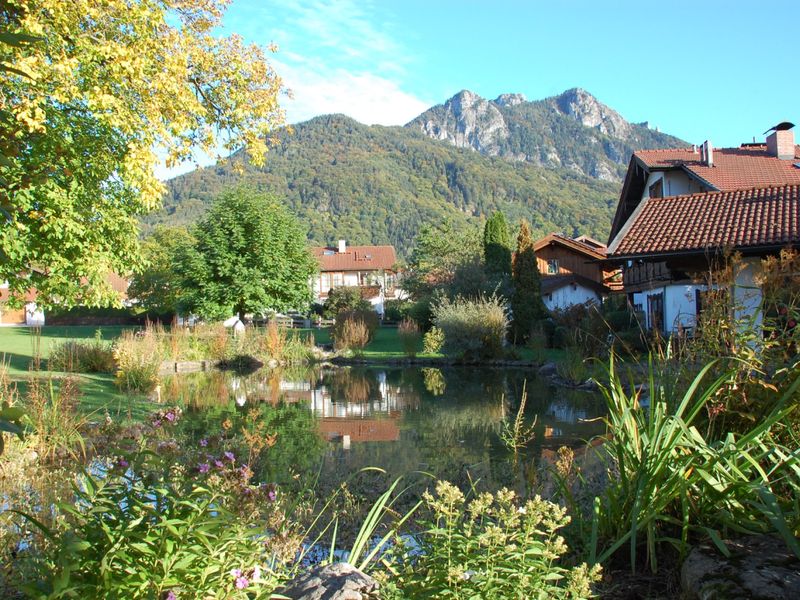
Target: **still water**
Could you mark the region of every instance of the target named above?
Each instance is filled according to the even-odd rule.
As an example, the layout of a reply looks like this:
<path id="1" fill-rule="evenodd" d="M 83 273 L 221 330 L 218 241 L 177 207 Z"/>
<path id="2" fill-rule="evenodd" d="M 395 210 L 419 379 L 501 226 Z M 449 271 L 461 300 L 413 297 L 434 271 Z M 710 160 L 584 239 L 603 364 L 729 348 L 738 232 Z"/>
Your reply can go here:
<path id="1" fill-rule="evenodd" d="M 240 429 L 249 444 L 267 446 L 268 458 L 259 476 L 265 480 L 280 481 L 311 476 L 338 482 L 365 467 L 380 467 L 393 477 L 419 471 L 454 481 L 480 480 L 490 487 L 508 486 L 521 487 L 525 471 L 552 459 L 555 451 L 562 445 L 577 445 L 602 431 L 603 401 L 597 394 L 553 387 L 528 370 L 467 368 L 402 368 L 340 367 L 332 368 L 262 370 L 246 376 L 224 371 L 176 375 L 162 383 L 162 401 L 184 405 L 184 427 L 194 441 Z M 525 388 L 527 392 L 525 422 L 534 427 L 534 436 L 516 458 L 500 438 L 505 423 L 513 423 Z"/>

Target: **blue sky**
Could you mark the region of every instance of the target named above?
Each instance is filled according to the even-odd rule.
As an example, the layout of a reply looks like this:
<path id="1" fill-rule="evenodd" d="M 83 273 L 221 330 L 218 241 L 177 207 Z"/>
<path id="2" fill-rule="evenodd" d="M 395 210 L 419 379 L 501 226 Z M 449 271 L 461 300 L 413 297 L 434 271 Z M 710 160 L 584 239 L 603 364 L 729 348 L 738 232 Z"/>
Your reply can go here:
<path id="1" fill-rule="evenodd" d="M 366 1 L 344 0 L 233 0 L 225 16 L 223 32 L 241 34 L 246 40 L 264 45 L 275 42 L 280 50 L 270 58 L 294 96 L 283 100 L 289 122 L 298 122 L 319 114 L 343 112 L 365 123 L 403 124 L 433 104 L 439 104 L 463 88 L 491 99 L 504 92 L 521 92 L 532 100 L 554 95 L 572 87 L 583 87 L 632 122 L 644 121 L 695 144 L 709 138 L 716 147 L 763 139 L 762 132 L 780 120 L 800 121 L 800 65 L 796 53 L 800 2 L 771 0 L 706 0 L 662 2 L 584 1 L 494 1 L 398 0 Z"/>

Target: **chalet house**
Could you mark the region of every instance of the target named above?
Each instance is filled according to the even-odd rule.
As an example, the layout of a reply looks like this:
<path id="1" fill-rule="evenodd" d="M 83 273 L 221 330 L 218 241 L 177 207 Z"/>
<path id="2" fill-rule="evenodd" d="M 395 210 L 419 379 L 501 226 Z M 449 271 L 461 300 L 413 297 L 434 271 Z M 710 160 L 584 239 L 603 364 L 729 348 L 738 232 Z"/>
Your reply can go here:
<path id="1" fill-rule="evenodd" d="M 757 284 L 762 258 L 800 243 L 800 148 L 795 145 L 790 123 L 783 123 L 772 130 L 765 143 L 744 144 L 737 148 L 714 148 L 707 142 L 697 148 L 638 151 L 632 156 L 611 230 L 608 257 L 614 263 L 622 265 L 624 289 L 634 307 L 642 313 L 647 327 L 669 333 L 695 326 L 706 288 L 699 274 L 708 272 L 715 260 L 728 251 L 740 252 L 744 261 L 732 291 L 732 299 L 742 312 L 760 318 L 761 291 Z"/>
<path id="2" fill-rule="evenodd" d="M 548 310 L 564 309 L 577 304 L 598 303 L 611 291 L 620 287 L 619 282 L 620 277 L 619 268 L 606 266 L 603 262 L 606 258 L 606 248 L 604 244 L 585 235 L 574 239 L 557 233 L 552 233 L 534 242 L 534 249 L 541 278 L 542 298 Z"/>
<path id="3" fill-rule="evenodd" d="M 319 262 L 320 271 L 311 283 L 315 302 L 323 304 L 331 289 L 344 286 L 360 288 L 362 297 L 370 302 L 379 314 L 384 314 L 384 301 L 400 298 L 402 293 L 397 286 L 396 252 L 393 246 L 348 246 L 345 240 L 339 240 L 337 247 L 314 247 L 310 250 Z"/>

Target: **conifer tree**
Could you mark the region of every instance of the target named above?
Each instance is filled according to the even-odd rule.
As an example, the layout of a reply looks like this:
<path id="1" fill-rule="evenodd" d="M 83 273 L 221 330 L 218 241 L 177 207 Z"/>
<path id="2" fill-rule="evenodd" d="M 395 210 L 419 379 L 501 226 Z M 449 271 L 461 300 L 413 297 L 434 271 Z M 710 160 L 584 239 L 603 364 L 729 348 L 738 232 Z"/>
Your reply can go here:
<path id="1" fill-rule="evenodd" d="M 511 275 L 511 252 L 510 237 L 505 216 L 502 211 L 496 211 L 487 221 L 484 228 L 483 245 L 486 268 L 489 274 L 497 276 Z"/>
<path id="2" fill-rule="evenodd" d="M 527 221 L 523 219 L 520 224 L 520 228 L 517 240 L 516 252 L 514 256 L 512 273 L 513 291 L 511 304 L 513 319 L 513 331 L 518 342 L 528 340 L 535 322 L 545 316 L 547 312 L 541 297 L 541 284 L 533 242 L 530 232 L 530 227 Z"/>

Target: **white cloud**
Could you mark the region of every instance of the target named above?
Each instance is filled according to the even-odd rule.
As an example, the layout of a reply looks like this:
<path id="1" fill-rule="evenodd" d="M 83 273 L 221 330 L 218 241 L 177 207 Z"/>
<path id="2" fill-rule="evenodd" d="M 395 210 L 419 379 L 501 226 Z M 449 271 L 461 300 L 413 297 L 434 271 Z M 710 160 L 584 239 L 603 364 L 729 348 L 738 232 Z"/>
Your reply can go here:
<path id="1" fill-rule="evenodd" d="M 296 123 L 321 114 L 342 113 L 366 124 L 398 125 L 407 123 L 431 105 L 402 90 L 396 82 L 371 72 L 351 72 L 344 69 L 327 70 L 306 66 L 298 67 L 276 63 L 276 70 L 281 73 L 287 86 L 292 91 L 292 98 L 285 98 L 282 103 L 287 113 L 287 120 L 291 123 Z"/>

